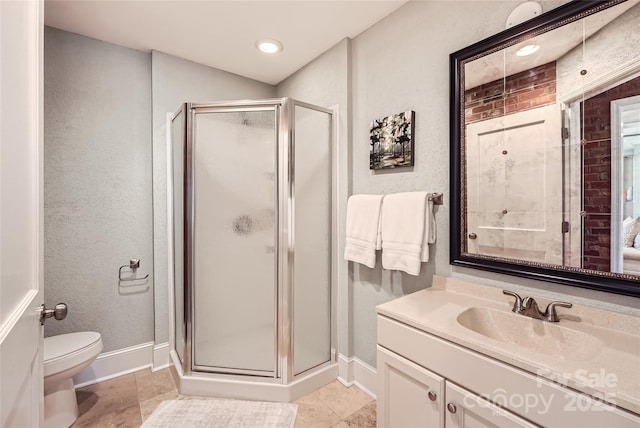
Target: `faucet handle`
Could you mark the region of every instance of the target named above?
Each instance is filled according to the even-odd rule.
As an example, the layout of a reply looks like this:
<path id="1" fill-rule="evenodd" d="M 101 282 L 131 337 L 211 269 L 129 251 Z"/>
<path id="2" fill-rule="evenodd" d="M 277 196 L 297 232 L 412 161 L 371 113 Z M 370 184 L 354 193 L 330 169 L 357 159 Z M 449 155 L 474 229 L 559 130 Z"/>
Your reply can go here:
<path id="1" fill-rule="evenodd" d="M 522 298 L 516 293 L 512 291 L 508 290 L 503 290 L 503 294 L 515 297 L 515 301 L 512 310 L 514 312 L 520 312 L 522 309 Z"/>
<path id="2" fill-rule="evenodd" d="M 538 309 L 538 305 L 536 301 L 533 297 L 527 296 L 529 297 L 525 297 L 522 301 L 522 308 L 525 309 L 533 308 Z"/>
<path id="3" fill-rule="evenodd" d="M 556 308 L 558 306 L 567 308 L 571 308 L 573 304 L 566 302 L 558 301 L 554 301 L 549 303 L 545 311 L 544 316 L 545 319 L 550 322 L 559 322 L 559 319 L 557 315 Z"/>

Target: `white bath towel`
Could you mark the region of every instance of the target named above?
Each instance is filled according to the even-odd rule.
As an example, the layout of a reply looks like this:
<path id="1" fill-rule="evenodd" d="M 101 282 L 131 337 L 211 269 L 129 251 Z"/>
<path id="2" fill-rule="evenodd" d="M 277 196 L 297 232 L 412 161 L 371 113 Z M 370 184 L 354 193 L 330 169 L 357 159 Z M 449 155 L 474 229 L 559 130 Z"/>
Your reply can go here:
<path id="1" fill-rule="evenodd" d="M 426 257 L 428 261 L 428 245 L 424 240 L 429 238 L 429 232 L 425 233 L 425 227 L 428 223 L 426 214 L 427 202 L 427 192 L 408 192 L 388 195 L 384 198 L 381 220 L 382 252 L 382 267 L 386 269 L 403 271 L 412 275 L 419 275 L 424 248 L 426 247 Z"/>
<path id="2" fill-rule="evenodd" d="M 348 199 L 346 219 L 346 241 L 344 259 L 360 263 L 370 268 L 375 267 L 376 257 L 375 250 L 381 248 L 380 243 L 380 223 L 381 207 L 383 199 L 383 195 L 353 195 Z"/>
<path id="3" fill-rule="evenodd" d="M 428 262 L 429 258 L 429 244 L 435 243 L 436 239 L 436 226 L 435 219 L 433 211 L 433 201 L 427 198 L 426 215 L 426 219 L 424 231 L 424 235 L 422 244 L 421 257 L 420 257 L 422 262 Z"/>

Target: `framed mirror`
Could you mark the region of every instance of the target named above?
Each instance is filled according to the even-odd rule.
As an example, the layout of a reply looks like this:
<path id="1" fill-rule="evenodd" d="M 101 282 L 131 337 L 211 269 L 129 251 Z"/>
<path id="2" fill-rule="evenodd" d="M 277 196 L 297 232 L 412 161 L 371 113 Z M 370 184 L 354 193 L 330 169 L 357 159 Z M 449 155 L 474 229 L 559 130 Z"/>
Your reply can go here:
<path id="1" fill-rule="evenodd" d="M 451 264 L 541 280 L 635 296 L 640 296 L 640 0 L 574 1 L 459 51 L 451 54 Z"/>

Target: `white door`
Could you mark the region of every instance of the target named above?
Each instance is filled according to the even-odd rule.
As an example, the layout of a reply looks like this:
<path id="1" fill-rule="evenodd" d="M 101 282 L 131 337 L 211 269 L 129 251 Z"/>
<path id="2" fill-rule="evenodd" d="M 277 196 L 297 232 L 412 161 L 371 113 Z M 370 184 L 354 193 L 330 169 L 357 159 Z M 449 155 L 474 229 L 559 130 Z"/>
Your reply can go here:
<path id="1" fill-rule="evenodd" d="M 562 130 L 560 105 L 551 105 L 468 125 L 466 138 L 467 170 L 467 210 L 468 214 L 467 241 L 469 253 L 502 257 L 561 265 L 563 261 L 562 240 Z"/>
<path id="2" fill-rule="evenodd" d="M 43 26 L 42 19 L 43 3 L 39 0 L 4 1 L 0 2 L 0 426 L 4 428 L 15 427 L 36 427 L 41 425 L 43 404 L 42 335 L 38 307 L 42 302 L 42 171 L 42 46 Z"/>

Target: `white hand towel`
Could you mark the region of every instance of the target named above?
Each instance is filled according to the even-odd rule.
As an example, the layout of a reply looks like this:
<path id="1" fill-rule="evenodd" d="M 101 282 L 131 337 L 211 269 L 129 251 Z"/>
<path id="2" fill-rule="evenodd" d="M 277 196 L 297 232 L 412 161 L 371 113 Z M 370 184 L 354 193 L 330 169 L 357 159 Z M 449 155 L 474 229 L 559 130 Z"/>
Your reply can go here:
<path id="1" fill-rule="evenodd" d="M 424 232 L 424 236 L 422 245 L 421 258 L 420 256 L 422 262 L 429 262 L 429 244 L 435 243 L 436 239 L 436 227 L 435 218 L 433 212 L 433 201 L 427 198 L 426 217 Z"/>
<path id="2" fill-rule="evenodd" d="M 380 243 L 380 220 L 381 208 L 383 197 L 382 195 L 353 195 L 348 200 L 346 218 L 346 241 L 344 259 L 360 263 L 370 268 L 375 266 L 376 259 L 375 250 L 381 248 Z"/>
<path id="3" fill-rule="evenodd" d="M 409 192 L 389 195 L 385 196 L 382 208 L 381 228 L 382 232 L 382 267 L 386 269 L 400 270 L 412 275 L 419 275 L 421 264 L 421 253 L 424 245 L 426 217 L 427 192 Z"/>

